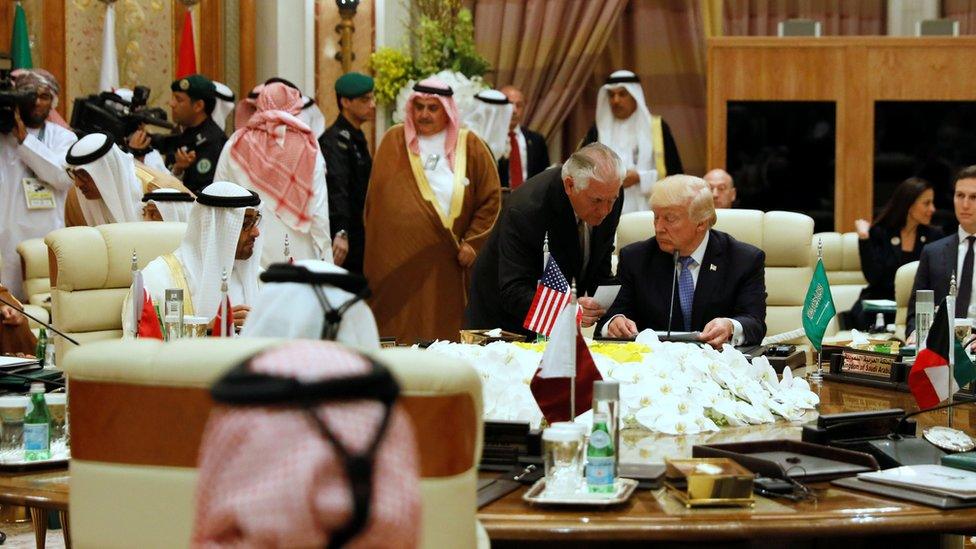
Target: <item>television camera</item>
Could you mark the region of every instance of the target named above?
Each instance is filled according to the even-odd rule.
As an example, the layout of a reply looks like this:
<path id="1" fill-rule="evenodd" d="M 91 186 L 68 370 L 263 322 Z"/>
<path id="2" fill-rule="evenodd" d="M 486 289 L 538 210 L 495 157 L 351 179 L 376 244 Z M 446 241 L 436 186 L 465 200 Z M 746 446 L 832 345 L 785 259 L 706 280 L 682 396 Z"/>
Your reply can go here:
<path id="1" fill-rule="evenodd" d="M 149 125 L 174 130 L 176 125 L 168 121 L 166 111 L 157 107 L 148 107 L 147 103 L 151 89 L 145 86 L 136 86 L 133 90 L 131 100 L 125 98 L 114 92 L 105 91 L 95 95 L 75 99 L 70 125 L 81 135 L 96 132 L 109 134 L 120 147 L 127 148 L 127 138 L 144 125 Z M 177 135 L 166 135 L 149 133 L 151 146 L 162 154 L 168 154 L 177 148 Z"/>
<path id="2" fill-rule="evenodd" d="M 15 125 L 14 115 L 15 109 L 19 109 L 22 117 L 32 109 L 36 101 L 36 92 L 16 91 L 11 73 L 13 68 L 13 60 L 7 53 L 0 53 L 0 133 L 5 134 L 10 133 Z"/>

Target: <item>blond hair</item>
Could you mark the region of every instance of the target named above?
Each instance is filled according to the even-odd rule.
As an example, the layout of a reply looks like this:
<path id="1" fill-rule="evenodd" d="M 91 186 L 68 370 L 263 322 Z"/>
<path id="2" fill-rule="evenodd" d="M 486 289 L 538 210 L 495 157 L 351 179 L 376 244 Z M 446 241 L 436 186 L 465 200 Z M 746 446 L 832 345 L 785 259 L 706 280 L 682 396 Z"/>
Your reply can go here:
<path id="1" fill-rule="evenodd" d="M 561 175 L 564 180 L 568 177 L 573 178 L 575 193 L 580 192 L 588 188 L 590 179 L 595 178 L 599 181 L 606 183 L 616 182 L 621 183 L 626 173 L 618 155 L 610 148 L 600 143 L 596 142 L 581 148 L 572 154 L 562 166 Z"/>
<path id="2" fill-rule="evenodd" d="M 715 223 L 716 219 L 713 197 L 707 184 L 703 178 L 682 174 L 667 177 L 657 182 L 649 201 L 651 208 L 657 208 L 679 206 L 687 206 L 689 218 L 696 223 L 706 221 L 711 228 Z"/>

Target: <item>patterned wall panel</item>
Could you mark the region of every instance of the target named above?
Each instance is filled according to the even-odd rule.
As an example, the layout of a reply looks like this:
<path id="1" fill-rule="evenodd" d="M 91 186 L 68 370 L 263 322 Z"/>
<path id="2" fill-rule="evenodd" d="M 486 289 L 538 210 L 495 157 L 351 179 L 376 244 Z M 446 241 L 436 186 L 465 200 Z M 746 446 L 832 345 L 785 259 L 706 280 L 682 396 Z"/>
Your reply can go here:
<path id="1" fill-rule="evenodd" d="M 169 85 L 172 80 L 173 52 L 172 28 L 173 22 L 171 5 L 168 0 L 117 0 L 116 5 L 116 46 L 119 64 L 121 86 L 130 88 L 138 84 L 151 87 L 150 105 L 165 107 L 170 97 Z M 102 54 L 103 23 L 106 7 L 98 0 L 70 0 L 65 6 L 67 24 L 65 34 L 68 81 L 67 100 L 97 92 Z"/>

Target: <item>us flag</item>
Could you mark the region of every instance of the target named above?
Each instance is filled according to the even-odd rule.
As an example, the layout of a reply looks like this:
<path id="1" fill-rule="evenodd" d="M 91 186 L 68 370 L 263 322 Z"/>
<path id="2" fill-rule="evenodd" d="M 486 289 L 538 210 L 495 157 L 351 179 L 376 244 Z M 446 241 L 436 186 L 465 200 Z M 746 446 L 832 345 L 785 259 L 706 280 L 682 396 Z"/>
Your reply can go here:
<path id="1" fill-rule="evenodd" d="M 527 329 L 545 336 L 549 336 L 559 313 L 571 298 L 569 285 L 554 259 L 550 257 L 547 263 L 533 300 L 523 325 Z"/>

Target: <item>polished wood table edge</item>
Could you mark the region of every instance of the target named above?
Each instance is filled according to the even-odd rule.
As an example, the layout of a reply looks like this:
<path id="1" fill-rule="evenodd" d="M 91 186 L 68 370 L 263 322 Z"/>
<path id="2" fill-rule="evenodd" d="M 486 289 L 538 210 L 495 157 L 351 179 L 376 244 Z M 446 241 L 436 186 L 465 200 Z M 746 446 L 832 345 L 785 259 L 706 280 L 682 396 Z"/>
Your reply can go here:
<path id="1" fill-rule="evenodd" d="M 809 485 L 820 497 L 817 502 L 797 503 L 776 499 L 758 503 L 755 511 L 729 509 L 717 510 L 685 511 L 658 497 L 659 491 L 638 491 L 629 502 L 606 510 L 533 506 L 521 499 L 527 488 L 523 487 L 481 508 L 477 517 L 493 541 L 571 540 L 594 541 L 668 540 L 673 541 L 728 541 L 769 538 L 802 538 L 876 536 L 907 534 L 976 533 L 976 508 L 946 511 L 914 503 L 832 486 L 828 482 Z M 895 408 L 913 411 L 917 409 L 911 394 L 833 381 L 814 388 L 821 398 L 820 413 L 830 413 Z M 679 445 L 680 438 L 646 433 L 650 447 L 690 453 L 692 444 L 782 438 L 798 440 L 800 436 L 799 424 L 780 423 L 776 424 L 724 429 L 719 433 Z M 971 434 L 976 433 L 976 406 L 959 406 L 954 413 L 955 425 Z M 943 411 L 918 416 L 918 429 L 945 424 L 947 414 Z M 768 430 L 771 436 L 740 438 L 739 434 L 754 434 Z M 653 457 L 689 457 L 670 453 Z M 644 436 L 638 435 L 633 440 L 640 441 Z M 648 456 L 649 463 L 657 462 Z"/>
<path id="2" fill-rule="evenodd" d="M 888 513 L 876 506 L 859 513 L 857 508 L 833 511 L 829 516 L 812 516 L 808 510 L 794 510 L 786 512 L 757 512 L 727 508 L 728 514 L 717 514 L 718 509 L 706 509 L 696 516 L 694 510 L 684 514 L 650 513 L 644 516 L 631 514 L 622 517 L 619 513 L 643 502 L 656 505 L 655 491 L 638 492 L 634 497 L 639 499 L 608 510 L 573 511 L 552 507 L 529 507 L 521 517 L 503 513 L 478 512 L 478 519 L 493 541 L 557 540 L 563 537 L 568 540 L 670 541 L 729 541 L 762 538 L 858 537 L 910 533 L 957 534 L 976 534 L 976 508 L 946 511 L 898 500 L 889 500 L 866 493 L 834 487 L 824 483 L 810 485 L 818 491 L 830 490 L 872 500 L 878 505 L 888 503 L 897 508 Z M 508 496 L 520 498 L 527 488 L 523 488 Z M 547 513 L 542 520 L 538 513 Z"/>
<path id="3" fill-rule="evenodd" d="M 67 511 L 69 502 L 69 482 L 70 476 L 68 468 L 34 472 L 8 473 L 0 474 L 0 504 L 20 505 L 60 511 Z M 54 481 L 62 478 L 66 479 L 62 482 Z"/>

